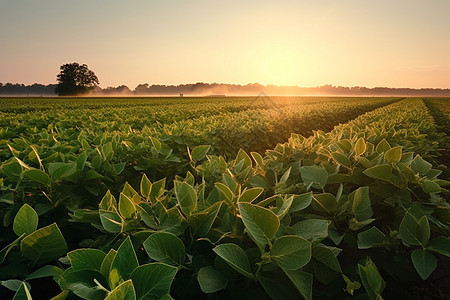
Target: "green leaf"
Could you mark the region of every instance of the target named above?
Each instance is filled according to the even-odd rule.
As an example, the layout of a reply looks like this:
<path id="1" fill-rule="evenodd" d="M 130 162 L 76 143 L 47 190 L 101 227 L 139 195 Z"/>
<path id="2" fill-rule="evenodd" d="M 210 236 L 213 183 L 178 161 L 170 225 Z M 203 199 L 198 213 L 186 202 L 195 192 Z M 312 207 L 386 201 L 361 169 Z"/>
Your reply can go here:
<path id="1" fill-rule="evenodd" d="M 303 181 L 307 186 L 311 186 L 315 188 L 323 188 L 327 182 L 328 177 L 328 173 L 324 167 L 322 166 L 317 166 L 313 165 L 315 166 L 304 166 L 300 168 L 301 177 Z"/>
<path id="2" fill-rule="evenodd" d="M 8 279 L 10 280 L 6 280 L 0 281 L 0 285 L 3 286 L 12 291 L 17 291 L 21 288 L 22 284 L 27 284 L 29 288 L 29 286 L 30 285 L 23 281 L 15 279 Z"/>
<path id="3" fill-rule="evenodd" d="M 112 263 L 117 253 L 117 251 L 111 248 L 104 258 L 102 262 L 100 267 L 100 271 L 106 279 L 107 277 L 108 279 L 110 272 Z"/>
<path id="4" fill-rule="evenodd" d="M 211 147 L 210 145 L 202 145 L 194 147 L 191 153 L 191 156 L 194 161 L 199 161 L 205 158 L 206 154 L 207 154 Z"/>
<path id="5" fill-rule="evenodd" d="M 177 268 L 175 267 L 160 263 L 150 263 L 138 267 L 132 272 L 131 276 L 136 292 L 137 299 L 157 299 L 162 297 L 170 292 L 170 288 L 175 276 L 177 272 Z"/>
<path id="6" fill-rule="evenodd" d="M 250 152 L 250 154 L 257 164 L 258 165 L 262 167 L 264 165 L 264 161 L 262 155 L 257 152 Z"/>
<path id="7" fill-rule="evenodd" d="M 377 299 L 375 298 L 380 297 L 386 285 L 385 281 L 383 279 L 378 271 L 376 266 L 370 258 L 367 258 L 366 261 L 365 266 L 358 264 L 358 269 L 361 280 L 365 289 L 369 295 L 373 299 Z"/>
<path id="8" fill-rule="evenodd" d="M 299 211 L 304 209 L 308 207 L 311 203 L 313 194 L 312 192 L 307 192 L 309 193 L 306 193 L 294 196 L 292 205 L 291 206 L 289 212 L 291 213 Z"/>
<path id="9" fill-rule="evenodd" d="M 360 137 L 357 141 L 355 145 L 354 151 L 356 156 L 359 156 L 365 153 L 367 148 L 363 137 Z"/>
<path id="10" fill-rule="evenodd" d="M 54 260 L 63 255 L 67 252 L 68 247 L 56 223 L 53 223 L 34 232 L 24 238 L 21 242 L 20 248 L 23 255 L 27 258 L 32 261 L 33 264 L 42 264 Z"/>
<path id="11" fill-rule="evenodd" d="M 23 234 L 6 246 L 0 251 L 0 264 L 3 263 L 10 251 L 19 244 L 22 239 L 25 235 L 26 234 Z"/>
<path id="12" fill-rule="evenodd" d="M 215 183 L 215 186 L 220 193 L 221 194 L 225 197 L 223 199 L 221 196 L 221 199 L 225 200 L 229 203 L 232 203 L 232 201 L 234 197 L 234 195 L 231 189 L 226 185 L 222 183 Z"/>
<path id="13" fill-rule="evenodd" d="M 336 152 L 335 152 L 331 154 L 331 155 L 333 159 L 334 160 L 339 164 L 344 166 L 345 167 L 349 169 L 351 168 L 351 163 L 348 157 L 340 153 Z"/>
<path id="14" fill-rule="evenodd" d="M 312 257 L 317 260 L 321 262 L 324 265 L 333 270 L 337 272 L 342 272 L 339 262 L 337 259 L 336 255 L 338 255 L 332 250 L 337 250 L 339 251 L 341 249 L 329 247 L 322 244 L 317 244 L 319 245 L 314 246 L 312 250 Z"/>
<path id="15" fill-rule="evenodd" d="M 346 290 L 349 294 L 353 295 L 354 291 L 359 289 L 361 286 L 362 285 L 358 282 L 357 281 L 353 282 L 346 276 L 343 274 L 342 273 L 343 278 L 345 281 L 347 285 Z"/>
<path id="16" fill-rule="evenodd" d="M 224 260 L 234 269 L 238 272 L 249 278 L 254 278 L 251 272 L 250 264 L 247 256 L 245 252 L 238 245 L 230 243 L 227 243 L 219 245 L 212 249 L 216 254 Z"/>
<path id="17" fill-rule="evenodd" d="M 123 226 L 123 220 L 119 214 L 117 212 L 113 211 L 107 211 L 100 209 L 99 212 L 100 218 L 103 228 L 107 231 L 111 233 L 117 233 L 122 232 Z"/>
<path id="18" fill-rule="evenodd" d="M 424 180 L 422 183 L 422 190 L 426 193 L 437 193 L 441 192 L 441 187 L 435 181 L 429 180 Z"/>
<path id="19" fill-rule="evenodd" d="M 450 239 L 446 237 L 443 236 L 439 236 L 431 240 L 427 246 L 427 249 L 434 252 L 450 257 Z"/>
<path id="20" fill-rule="evenodd" d="M 67 253 L 67 255 L 71 263 L 72 268 L 76 271 L 83 270 L 90 270 L 101 271 L 101 265 L 106 255 L 103 251 L 96 249 L 78 249 Z"/>
<path id="21" fill-rule="evenodd" d="M 313 277 L 313 275 L 309 273 L 298 270 L 283 270 L 285 274 L 286 274 L 303 297 L 304 299 L 308 300 L 312 300 Z"/>
<path id="22" fill-rule="evenodd" d="M 32 300 L 32 298 L 29 290 L 25 282 L 22 282 L 19 288 L 15 294 L 12 300 Z"/>
<path id="23" fill-rule="evenodd" d="M 259 187 L 255 187 L 255 188 L 248 189 L 243 192 L 239 197 L 238 203 L 239 202 L 252 202 L 260 196 L 264 191 L 264 189 Z"/>
<path id="24" fill-rule="evenodd" d="M 111 193 L 109 190 L 108 190 L 103 198 L 99 204 L 99 209 L 101 209 L 107 211 L 114 211 L 114 208 L 117 208 L 117 202 L 115 198 Z"/>
<path id="25" fill-rule="evenodd" d="M 328 237 L 328 227 L 330 222 L 328 220 L 312 219 L 308 219 L 310 220 L 305 220 L 297 223 L 292 226 L 292 228 L 296 234 L 306 239 L 311 243 L 315 243 L 319 242 Z"/>
<path id="26" fill-rule="evenodd" d="M 128 219 L 132 219 L 136 212 L 136 207 L 133 201 L 127 196 L 123 193 L 120 193 L 119 202 L 119 208 L 118 206 L 119 211 L 123 218 Z"/>
<path id="27" fill-rule="evenodd" d="M 164 178 L 162 179 L 157 181 L 152 184 L 152 186 L 150 194 L 150 199 L 153 203 L 154 202 L 160 197 L 164 194 L 165 190 L 166 178 Z"/>
<path id="28" fill-rule="evenodd" d="M 388 242 L 388 240 L 385 234 L 380 231 L 377 227 L 374 226 L 369 229 L 358 234 L 358 249 L 367 249 L 371 248 L 375 246 L 383 245 Z"/>
<path id="29" fill-rule="evenodd" d="M 411 163 L 411 167 L 414 172 L 417 173 L 422 176 L 427 174 L 431 169 L 432 168 L 432 164 L 426 161 L 421 157 L 418 154 L 413 160 Z"/>
<path id="30" fill-rule="evenodd" d="M 214 269 L 211 265 L 200 269 L 197 276 L 198 281 L 202 292 L 207 294 L 216 292 L 221 290 L 227 286 L 228 280 L 222 276 L 222 274 Z"/>
<path id="31" fill-rule="evenodd" d="M 146 202 L 142 202 L 136 206 L 136 209 L 142 221 L 149 227 L 155 230 L 158 226 L 154 217 L 152 208 L 150 204 Z"/>
<path id="32" fill-rule="evenodd" d="M 150 258 L 159 262 L 160 262 L 178 267 L 184 264 L 186 254 L 185 247 L 183 243 L 178 237 L 171 233 L 167 232 L 158 232 L 153 234 L 146 239 L 143 244 L 145 250 Z"/>
<path id="33" fill-rule="evenodd" d="M 380 154 L 387 151 L 391 148 L 390 144 L 385 140 L 387 139 L 382 139 L 378 144 L 375 149 L 375 151 L 379 154 Z"/>
<path id="34" fill-rule="evenodd" d="M 92 270 L 88 270 L 74 271 L 72 267 L 70 267 L 63 273 L 58 282 L 62 290 L 70 290 L 77 296 L 84 299 L 104 299 L 106 295 L 105 291 L 98 288 L 96 281 L 104 287 L 108 286 L 105 278 L 101 274 L 97 272 Z"/>
<path id="35" fill-rule="evenodd" d="M 399 162 L 401 160 L 402 156 L 402 147 L 400 146 L 396 146 L 386 151 L 384 157 L 385 161 L 389 163 L 395 162 Z"/>
<path id="36" fill-rule="evenodd" d="M 416 270 L 422 279 L 425 280 L 428 278 L 437 266 L 437 262 L 435 256 L 430 252 L 426 250 L 420 249 L 415 249 L 411 254 L 411 258 L 414 266 Z"/>
<path id="37" fill-rule="evenodd" d="M 359 223 L 368 220 L 373 214 L 373 212 L 369 196 L 369 187 L 361 187 L 356 190 L 354 194 L 353 199 L 352 211 Z"/>
<path id="38" fill-rule="evenodd" d="M 295 287 L 294 284 L 290 284 L 290 280 L 288 276 L 280 269 L 274 271 L 268 272 L 258 272 L 256 276 L 259 282 L 270 297 L 275 300 L 294 300 L 299 299 L 299 295 L 298 288 Z M 303 283 L 306 285 L 309 283 Z"/>
<path id="39" fill-rule="evenodd" d="M 175 181 L 175 194 L 179 204 L 182 211 L 186 216 L 190 216 L 197 208 L 197 195 L 195 190 L 192 186 L 185 182 L 183 182 Z"/>
<path id="40" fill-rule="evenodd" d="M 77 168 L 77 164 L 75 163 L 66 163 L 56 162 L 54 163 L 50 163 L 48 169 L 48 171 L 53 181 L 57 181 L 64 178 L 71 176 L 75 172 Z"/>
<path id="41" fill-rule="evenodd" d="M 291 166 L 283 175 L 280 179 L 278 183 L 285 183 L 288 179 L 290 175 L 291 170 Z"/>
<path id="42" fill-rule="evenodd" d="M 389 181 L 392 175 L 392 167 L 388 164 L 380 164 L 382 165 L 377 165 L 366 169 L 363 172 L 365 175 L 371 178 L 378 179 L 386 181 Z"/>
<path id="43" fill-rule="evenodd" d="M 56 279 L 63 274 L 63 270 L 61 268 L 51 265 L 45 265 L 27 276 L 26 279 L 27 280 L 42 278 L 48 277 L 52 277 Z"/>
<path id="44" fill-rule="evenodd" d="M 334 195 L 329 193 L 324 193 L 320 194 L 314 194 L 313 197 L 314 202 L 312 202 L 312 206 L 315 210 L 322 211 L 326 212 L 327 214 L 332 215 L 336 210 L 338 206 L 338 204 Z"/>
<path id="45" fill-rule="evenodd" d="M 144 198 L 149 199 L 152 187 L 152 184 L 146 175 L 145 173 L 142 177 L 140 184 L 140 190 L 141 194 Z"/>
<path id="46" fill-rule="evenodd" d="M 270 257 L 282 268 L 286 270 L 296 270 L 302 267 L 308 263 L 311 258 L 311 243 L 305 239 L 301 237 L 295 236 L 291 236 L 287 235 L 279 238 L 275 241 L 270 252 Z"/>
<path id="47" fill-rule="evenodd" d="M 26 235 L 30 234 L 36 230 L 38 226 L 38 215 L 34 209 L 30 206 L 28 204 L 24 204 L 19 210 L 14 219 L 13 225 L 13 229 L 17 236 L 21 236 L 22 234 L 26 234 Z"/>
<path id="48" fill-rule="evenodd" d="M 427 217 L 424 215 L 418 222 L 413 215 L 408 212 L 404 215 L 399 228 L 399 233 L 401 238 L 403 242 L 408 245 L 425 245 L 428 243 L 430 236 L 430 229 Z"/>
<path id="49" fill-rule="evenodd" d="M 122 243 L 119 247 L 115 256 L 111 264 L 110 273 L 110 287 L 113 288 L 117 286 L 121 282 L 129 279 L 131 274 L 135 268 L 137 268 L 139 264 L 129 235 Z M 117 274 L 117 278 L 116 276 L 111 277 L 111 274 Z"/>
<path id="50" fill-rule="evenodd" d="M 114 289 L 111 292 L 105 299 L 106 300 L 136 300 L 136 295 L 132 280 L 127 280 L 119 285 Z"/>
<path id="51" fill-rule="evenodd" d="M 264 247 L 266 244 L 270 244 L 270 241 L 274 236 L 278 229 L 280 225 L 279 217 L 274 213 L 270 210 L 253 204 L 247 203 L 239 203 L 239 209 L 243 222 L 247 229 L 249 233 L 260 247 Z"/>
<path id="52" fill-rule="evenodd" d="M 190 225 L 197 235 L 201 237 L 205 237 L 209 232 L 217 216 L 223 202 L 217 202 L 203 211 L 192 215 L 189 220 Z"/>
<path id="53" fill-rule="evenodd" d="M 38 169 L 31 169 L 23 171 L 23 176 L 30 179 L 35 181 L 44 185 L 49 185 L 51 182 L 51 180 L 49 176 L 44 172 Z"/>

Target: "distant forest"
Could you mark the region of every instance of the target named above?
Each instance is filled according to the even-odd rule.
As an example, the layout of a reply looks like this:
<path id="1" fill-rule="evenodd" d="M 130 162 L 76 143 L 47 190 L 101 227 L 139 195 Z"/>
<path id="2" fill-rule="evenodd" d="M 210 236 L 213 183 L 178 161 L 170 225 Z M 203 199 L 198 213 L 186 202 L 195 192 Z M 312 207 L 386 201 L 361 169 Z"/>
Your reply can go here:
<path id="1" fill-rule="evenodd" d="M 267 85 L 262 85 L 257 83 L 253 83 L 245 85 L 213 83 L 197 83 L 193 84 L 171 85 L 158 85 L 140 84 L 133 90 L 124 85 L 116 87 L 109 87 L 105 88 L 95 87 L 87 96 L 178 96 L 182 94 L 185 96 L 201 96 L 224 95 L 230 96 L 237 95 L 256 95 L 263 92 L 269 95 L 328 95 L 357 96 L 429 96 L 446 97 L 450 96 L 450 89 L 421 88 L 423 89 L 377 87 L 373 88 L 361 87 L 347 87 L 327 85 L 316 87 L 283 86 Z M 0 83 L 0 96 L 18 96 L 23 97 L 56 96 L 55 92 L 56 84 L 43 85 L 37 83 L 30 85 L 8 83 L 4 84 Z"/>

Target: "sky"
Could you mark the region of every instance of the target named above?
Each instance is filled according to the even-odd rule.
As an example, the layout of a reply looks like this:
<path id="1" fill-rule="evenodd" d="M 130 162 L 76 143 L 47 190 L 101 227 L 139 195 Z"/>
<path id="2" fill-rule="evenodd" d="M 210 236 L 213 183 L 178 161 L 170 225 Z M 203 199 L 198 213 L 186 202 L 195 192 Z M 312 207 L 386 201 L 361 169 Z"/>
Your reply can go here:
<path id="1" fill-rule="evenodd" d="M 287 0 L 268 1 L 264 0 L 230 0 L 226 1 L 206 0 L 179 1 L 171 0 L 76 0 L 0 0 L 0 82 L 56 84 L 56 77 L 62 64 L 74 62 L 87 65 L 99 78 L 101 87 L 126 85 L 132 89 L 139 84 L 178 84 L 199 82 L 244 84 L 254 83 L 311 87 L 329 84 L 340 86 L 435 88 L 450 88 L 450 0 L 380 0 L 374 1 L 352 0 L 317 0 L 313 1 Z"/>

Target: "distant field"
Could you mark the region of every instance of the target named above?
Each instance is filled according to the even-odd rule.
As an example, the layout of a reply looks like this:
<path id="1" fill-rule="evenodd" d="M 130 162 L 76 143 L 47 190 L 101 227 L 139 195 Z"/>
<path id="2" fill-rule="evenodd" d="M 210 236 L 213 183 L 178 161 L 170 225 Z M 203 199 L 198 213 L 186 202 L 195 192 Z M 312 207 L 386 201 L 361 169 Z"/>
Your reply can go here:
<path id="1" fill-rule="evenodd" d="M 262 97 L 185 98 L 0 98 L 0 298 L 10 298 L 16 293 L 25 293 L 31 283 L 33 297 L 46 300 L 59 294 L 58 299 L 131 299 L 230 299 L 254 297 L 280 299 L 344 298 L 353 293 L 371 299 L 410 299 L 424 291 L 444 297 L 449 294 L 448 263 L 450 241 L 449 168 L 449 98 L 400 98 Z"/>

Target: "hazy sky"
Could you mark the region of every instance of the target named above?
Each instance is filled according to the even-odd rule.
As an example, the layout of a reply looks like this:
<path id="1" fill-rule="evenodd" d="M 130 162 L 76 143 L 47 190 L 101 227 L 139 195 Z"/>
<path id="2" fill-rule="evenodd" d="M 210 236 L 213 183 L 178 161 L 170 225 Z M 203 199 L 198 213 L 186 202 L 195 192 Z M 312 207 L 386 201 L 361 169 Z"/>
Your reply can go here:
<path id="1" fill-rule="evenodd" d="M 138 83 L 161 84 L 174 84 L 204 82 L 239 83 L 258 82 L 264 84 L 314 86 L 328 84 L 348 86 L 431 87 L 450 88 L 450 0 L 378 0 L 374 1 L 352 0 L 264 1 L 230 0 L 226 1 L 114 0 L 0 0 L 0 82 L 37 83 L 55 83 L 60 65 L 71 62 L 85 63 L 98 75 L 101 87 L 126 85 L 133 89 Z"/>

